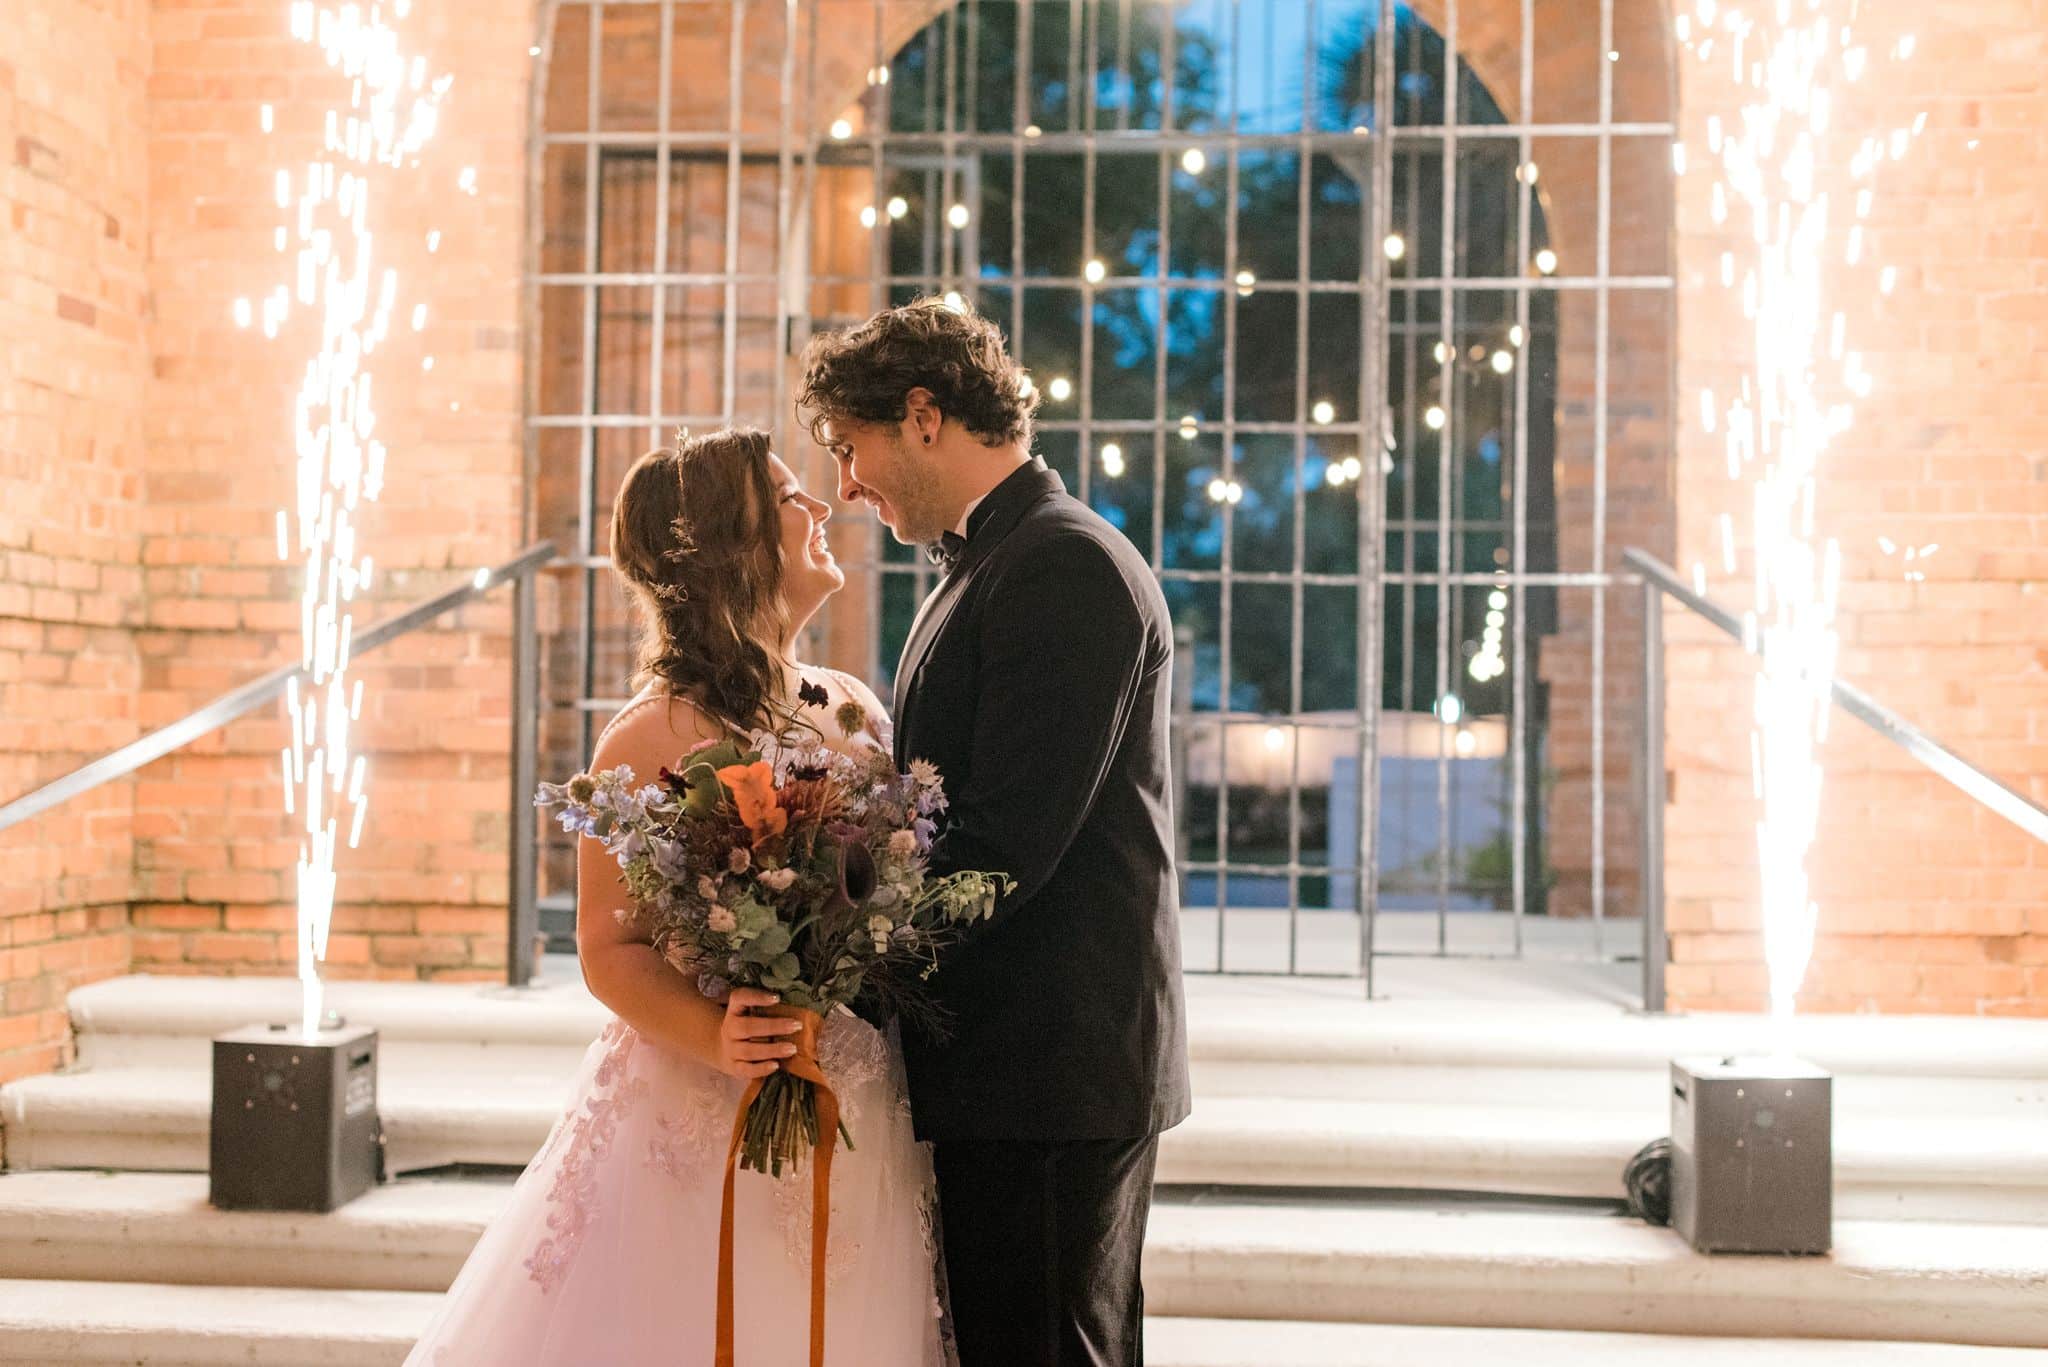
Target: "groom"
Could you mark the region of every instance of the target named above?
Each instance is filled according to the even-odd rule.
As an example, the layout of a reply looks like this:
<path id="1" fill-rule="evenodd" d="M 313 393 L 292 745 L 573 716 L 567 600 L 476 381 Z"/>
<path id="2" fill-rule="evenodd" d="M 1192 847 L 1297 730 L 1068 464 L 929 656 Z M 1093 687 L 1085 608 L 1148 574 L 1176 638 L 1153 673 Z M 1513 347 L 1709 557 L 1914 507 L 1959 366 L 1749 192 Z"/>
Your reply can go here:
<path id="1" fill-rule="evenodd" d="M 814 434 L 836 457 L 841 500 L 866 502 L 901 543 L 925 547 L 944 570 L 913 626 L 895 678 L 895 758 L 936 763 L 952 802 L 932 852 L 933 870 L 1000 869 L 1018 884 L 930 981 L 951 1026 L 943 1041 L 906 1031 L 904 1049 L 917 1137 L 934 1142 L 947 1276 L 962 1367 L 1135 1367 L 1142 1362 L 1141 1260 L 1158 1136 L 1190 1111 L 1168 773 L 1172 637 L 1165 601 L 1143 557 L 1030 453 L 1036 395 L 991 322 L 928 299 L 811 341 L 800 396 Z"/>

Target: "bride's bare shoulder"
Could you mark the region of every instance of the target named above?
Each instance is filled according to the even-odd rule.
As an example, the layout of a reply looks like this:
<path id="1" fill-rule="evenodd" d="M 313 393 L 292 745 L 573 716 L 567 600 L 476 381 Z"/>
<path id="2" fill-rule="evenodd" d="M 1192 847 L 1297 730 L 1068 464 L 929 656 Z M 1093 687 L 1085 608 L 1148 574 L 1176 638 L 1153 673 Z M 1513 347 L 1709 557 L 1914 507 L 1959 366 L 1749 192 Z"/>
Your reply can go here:
<path id="1" fill-rule="evenodd" d="M 651 777 L 661 765 L 672 765 L 682 754 L 701 741 L 720 737 L 725 729 L 688 700 L 676 697 L 660 689 L 651 689 L 638 696 L 611 719 L 601 734 L 591 761 L 592 770 L 612 768 L 624 763 Z"/>

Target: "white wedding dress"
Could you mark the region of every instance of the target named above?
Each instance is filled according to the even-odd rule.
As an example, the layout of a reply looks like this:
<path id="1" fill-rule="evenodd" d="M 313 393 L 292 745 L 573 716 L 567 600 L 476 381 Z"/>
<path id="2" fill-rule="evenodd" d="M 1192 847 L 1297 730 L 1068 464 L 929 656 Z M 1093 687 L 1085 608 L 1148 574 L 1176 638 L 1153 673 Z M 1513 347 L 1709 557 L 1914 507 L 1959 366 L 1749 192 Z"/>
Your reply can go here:
<path id="1" fill-rule="evenodd" d="M 436 1317 L 408 1359 L 408 1367 L 708 1367 L 713 1362 L 717 1255 L 724 1159 L 742 1082 L 657 1046 L 614 1018 L 584 1056 L 569 1108 L 467 1260 Z M 835 1087 L 854 1149 L 841 1144 L 832 1165 L 827 1278 L 827 1362 L 834 1367 L 944 1367 L 949 1362 L 936 1279 L 934 1191 L 928 1150 L 913 1139 L 900 1053 L 870 1025 L 841 1009 L 822 1030 L 818 1062 Z M 809 1361 L 811 1176 L 808 1164 L 778 1179 L 744 1170 L 737 1175 L 735 1209 L 735 1342 L 737 1367 L 801 1367 Z"/>

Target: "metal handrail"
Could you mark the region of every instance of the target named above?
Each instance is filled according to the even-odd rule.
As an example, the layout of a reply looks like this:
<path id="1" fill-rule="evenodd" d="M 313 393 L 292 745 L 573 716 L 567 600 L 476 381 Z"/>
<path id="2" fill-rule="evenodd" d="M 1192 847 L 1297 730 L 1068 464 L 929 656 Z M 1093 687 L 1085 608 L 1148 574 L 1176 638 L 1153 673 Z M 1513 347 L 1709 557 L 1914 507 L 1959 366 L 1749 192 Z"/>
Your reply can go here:
<path id="1" fill-rule="evenodd" d="M 1663 748 L 1663 653 L 1660 597 L 1670 597 L 1735 640 L 1748 654 L 1764 657 L 1763 642 L 1745 630 L 1741 619 L 1688 586 L 1672 568 L 1638 547 L 1624 550 L 1622 560 L 1642 577 L 1644 616 L 1643 690 L 1644 694 L 1642 861 L 1645 1009 L 1657 1012 L 1664 1008 L 1663 968 L 1668 951 L 1663 916 L 1662 831 L 1665 796 Z M 1838 679 L 1831 680 L 1832 702 L 1969 797 L 2041 841 L 2048 842 L 2048 809 L 1983 771 L 1853 685 Z"/>
<path id="2" fill-rule="evenodd" d="M 536 839 L 528 815 L 535 784 L 534 763 L 538 662 L 534 638 L 533 576 L 555 558 L 555 543 L 539 542 L 497 566 L 480 569 L 469 582 L 413 606 L 354 637 L 350 653 L 357 657 L 415 630 L 509 583 L 514 588 L 514 677 L 512 764 L 512 913 L 508 944 L 508 979 L 519 984 L 531 979 L 537 918 L 534 902 Z M 219 696 L 194 711 L 43 786 L 0 805 L 0 832 L 32 819 L 84 793 L 124 777 L 283 695 L 294 680 L 312 681 L 313 671 L 302 665 L 284 666 Z"/>

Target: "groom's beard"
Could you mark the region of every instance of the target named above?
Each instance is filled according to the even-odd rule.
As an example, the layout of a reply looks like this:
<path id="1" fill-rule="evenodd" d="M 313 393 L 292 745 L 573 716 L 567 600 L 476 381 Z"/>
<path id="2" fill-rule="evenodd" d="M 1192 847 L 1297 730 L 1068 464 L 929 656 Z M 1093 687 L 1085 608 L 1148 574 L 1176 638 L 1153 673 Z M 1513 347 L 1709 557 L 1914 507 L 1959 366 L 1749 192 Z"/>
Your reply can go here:
<path id="1" fill-rule="evenodd" d="M 950 530 L 957 517 L 943 505 L 943 494 L 928 465 L 929 457 L 921 457 L 898 436 L 895 441 L 895 459 L 892 472 L 896 488 L 885 491 L 885 496 L 895 514 L 893 534 L 901 544 L 920 547 L 936 542 L 945 531 Z"/>

